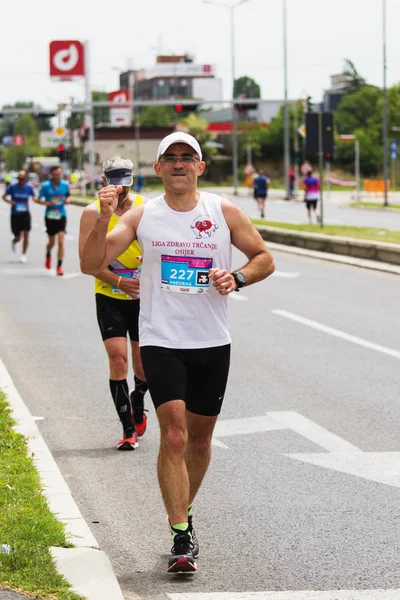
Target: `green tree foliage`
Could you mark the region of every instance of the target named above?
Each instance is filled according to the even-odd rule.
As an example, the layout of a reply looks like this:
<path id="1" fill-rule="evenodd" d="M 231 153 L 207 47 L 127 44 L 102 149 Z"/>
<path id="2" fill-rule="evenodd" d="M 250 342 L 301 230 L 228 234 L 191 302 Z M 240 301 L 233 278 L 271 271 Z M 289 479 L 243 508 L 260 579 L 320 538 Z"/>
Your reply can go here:
<path id="1" fill-rule="evenodd" d="M 338 108 L 335 112 L 335 126 L 338 132 L 342 134 L 352 134 L 356 129 L 373 128 L 381 128 L 382 120 L 382 90 L 375 86 L 365 85 L 358 91 L 343 97 L 339 104 Z"/>
<path id="2" fill-rule="evenodd" d="M 148 106 L 140 111 L 139 121 L 141 126 L 167 126 L 177 121 L 177 116 L 172 106 L 156 106 Z"/>
<path id="3" fill-rule="evenodd" d="M 186 131 L 195 137 L 198 141 L 202 150 L 203 159 L 206 163 L 210 163 L 217 153 L 217 150 L 213 143 L 216 137 L 215 134 L 208 132 L 207 129 L 208 124 L 206 120 L 203 119 L 195 113 L 191 113 L 188 117 L 184 119 L 181 123 L 185 131 Z"/>
<path id="4" fill-rule="evenodd" d="M 347 77 L 348 81 L 346 88 L 346 94 L 355 92 L 359 91 L 362 87 L 366 85 L 366 81 L 358 72 L 353 62 L 349 59 L 345 59 L 344 64 L 344 69 L 343 74 Z"/>
<path id="5" fill-rule="evenodd" d="M 247 76 L 243 76 L 235 80 L 234 85 L 234 98 L 237 98 L 243 95 L 249 98 L 261 98 L 261 89 L 255 80 Z"/>
<path id="6" fill-rule="evenodd" d="M 23 114 L 14 122 L 14 134 L 19 135 L 23 135 L 25 142 L 23 146 L 13 146 L 3 149 L 3 156 L 6 163 L 6 169 L 11 170 L 18 170 L 24 167 L 27 156 L 43 156 L 50 155 L 51 151 L 40 148 L 39 143 L 39 132 L 38 125 L 34 117 L 29 114 Z"/>

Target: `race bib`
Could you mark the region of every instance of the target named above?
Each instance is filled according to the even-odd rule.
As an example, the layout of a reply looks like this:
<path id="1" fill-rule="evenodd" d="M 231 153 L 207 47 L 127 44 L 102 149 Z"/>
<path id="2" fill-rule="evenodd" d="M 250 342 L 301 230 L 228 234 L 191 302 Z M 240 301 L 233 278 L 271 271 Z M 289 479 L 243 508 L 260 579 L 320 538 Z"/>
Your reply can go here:
<path id="1" fill-rule="evenodd" d="M 140 269 L 113 269 L 114 274 L 120 277 L 135 279 L 140 279 Z M 118 295 L 123 295 L 131 297 L 123 291 L 115 286 L 112 286 L 112 290 L 113 294 Z M 132 297 L 136 299 L 139 298 L 139 294 Z"/>
<path id="2" fill-rule="evenodd" d="M 212 266 L 212 258 L 161 255 L 161 289 L 165 291 L 172 292 L 195 294 L 205 293 L 209 291 L 209 270 Z"/>
<path id="3" fill-rule="evenodd" d="M 20 213 L 27 212 L 28 210 L 27 204 L 23 203 L 19 203 L 15 205 L 15 208 L 16 212 Z"/>
<path id="4" fill-rule="evenodd" d="M 47 213 L 46 218 L 54 220 L 60 220 L 61 218 L 61 209 L 57 208 L 50 208 Z"/>

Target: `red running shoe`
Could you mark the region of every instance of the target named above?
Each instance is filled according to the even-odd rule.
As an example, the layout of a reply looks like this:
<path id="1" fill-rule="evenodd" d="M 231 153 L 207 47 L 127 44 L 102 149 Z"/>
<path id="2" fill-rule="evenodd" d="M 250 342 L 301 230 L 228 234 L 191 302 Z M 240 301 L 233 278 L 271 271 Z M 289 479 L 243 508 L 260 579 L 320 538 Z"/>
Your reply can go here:
<path id="1" fill-rule="evenodd" d="M 58 276 L 63 276 L 64 274 L 64 272 L 62 266 L 58 266 L 60 267 L 57 267 L 57 271 L 56 272 Z"/>
<path id="2" fill-rule="evenodd" d="M 131 451 L 138 447 L 137 438 L 137 432 L 134 432 L 133 436 L 129 438 L 122 438 L 118 444 L 117 449 L 123 451 Z"/>
<path id="3" fill-rule="evenodd" d="M 143 398 L 143 395 L 134 391 L 130 392 L 130 397 L 132 409 L 132 414 L 138 436 L 142 437 L 146 431 L 147 425 L 147 417 L 145 413 Z"/>
<path id="4" fill-rule="evenodd" d="M 51 269 L 52 263 L 52 261 L 51 256 L 46 256 L 45 264 L 45 268 L 47 269 Z"/>

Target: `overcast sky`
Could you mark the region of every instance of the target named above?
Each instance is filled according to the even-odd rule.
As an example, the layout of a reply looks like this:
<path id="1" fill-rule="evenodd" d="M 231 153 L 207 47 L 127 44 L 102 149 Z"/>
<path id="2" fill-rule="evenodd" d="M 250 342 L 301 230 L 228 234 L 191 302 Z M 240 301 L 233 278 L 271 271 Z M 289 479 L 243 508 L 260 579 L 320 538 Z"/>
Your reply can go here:
<path id="1" fill-rule="evenodd" d="M 83 85 L 75 83 L 55 83 L 50 80 L 48 72 L 49 41 L 67 39 L 88 40 L 90 44 L 91 89 L 110 91 L 118 89 L 118 69 L 151 67 L 158 53 L 192 53 L 199 64 L 216 64 L 216 73 L 223 81 L 224 98 L 229 98 L 231 87 L 230 11 L 218 6 L 204 3 L 200 0 L 108 0 L 69 0 L 64 3 L 47 0 L 24 1 L 19 4 L 3 1 L 1 12 L 0 57 L 0 105 L 28 99 L 48 108 L 74 97 L 76 101 L 84 99 Z M 316 102 L 321 98 L 324 88 L 329 87 L 330 75 L 341 71 L 344 58 L 350 58 L 369 83 L 382 85 L 382 0 L 287 0 L 288 14 L 288 78 L 289 98 L 311 95 Z M 261 85 L 262 99 L 283 98 L 283 41 L 282 0 L 249 0 L 235 10 L 235 36 L 236 76 L 249 75 Z M 387 0 L 387 32 L 388 86 L 400 81 L 400 0 Z M 231 4 L 238 0 L 219 0 Z"/>

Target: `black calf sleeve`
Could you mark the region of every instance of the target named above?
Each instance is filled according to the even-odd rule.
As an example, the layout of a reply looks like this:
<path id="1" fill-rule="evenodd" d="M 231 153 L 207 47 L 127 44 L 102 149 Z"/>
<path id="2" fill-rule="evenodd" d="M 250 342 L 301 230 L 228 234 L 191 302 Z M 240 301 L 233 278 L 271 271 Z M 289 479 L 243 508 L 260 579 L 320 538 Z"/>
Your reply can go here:
<path id="1" fill-rule="evenodd" d="M 110 380 L 110 389 L 119 418 L 123 426 L 127 438 L 130 437 L 134 430 L 130 400 L 128 384 L 126 380 Z"/>
<path id="2" fill-rule="evenodd" d="M 144 395 L 148 390 L 147 382 L 140 379 L 135 375 L 134 374 L 135 391 L 139 392 L 140 394 Z"/>

